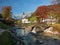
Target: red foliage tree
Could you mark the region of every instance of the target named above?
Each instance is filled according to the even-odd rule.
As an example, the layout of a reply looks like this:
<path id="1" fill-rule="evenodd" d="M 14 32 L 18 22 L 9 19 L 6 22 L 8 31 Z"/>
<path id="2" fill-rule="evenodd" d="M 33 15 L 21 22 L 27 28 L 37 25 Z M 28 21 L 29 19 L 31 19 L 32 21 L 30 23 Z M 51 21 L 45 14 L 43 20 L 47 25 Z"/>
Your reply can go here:
<path id="1" fill-rule="evenodd" d="M 41 6 L 37 8 L 36 13 L 36 17 L 39 18 L 47 18 L 48 16 L 48 7 L 46 6 Z"/>

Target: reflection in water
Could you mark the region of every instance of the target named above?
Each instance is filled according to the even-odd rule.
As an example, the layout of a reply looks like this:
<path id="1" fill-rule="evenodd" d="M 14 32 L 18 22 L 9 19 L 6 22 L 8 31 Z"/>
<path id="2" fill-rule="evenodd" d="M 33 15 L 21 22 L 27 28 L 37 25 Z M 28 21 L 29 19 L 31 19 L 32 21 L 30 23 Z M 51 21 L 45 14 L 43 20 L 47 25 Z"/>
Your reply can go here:
<path id="1" fill-rule="evenodd" d="M 23 43 L 24 41 L 25 45 L 30 45 L 28 44 L 33 45 L 60 45 L 59 42 L 60 44 L 60 40 L 57 40 L 56 38 L 56 40 L 50 37 L 42 36 L 41 35 L 39 36 L 34 37 L 33 34 L 32 36 L 30 32 L 29 34 L 28 34 L 24 37 L 22 38 L 24 38 Z M 24 36 L 26 33 L 24 29 L 16 29 L 17 36 L 19 37 L 20 36 Z M 18 43 L 17 43 L 18 45 L 20 44 Z"/>
<path id="2" fill-rule="evenodd" d="M 17 36 L 24 36 L 25 34 L 25 30 L 23 29 L 16 29 L 16 32 Z"/>

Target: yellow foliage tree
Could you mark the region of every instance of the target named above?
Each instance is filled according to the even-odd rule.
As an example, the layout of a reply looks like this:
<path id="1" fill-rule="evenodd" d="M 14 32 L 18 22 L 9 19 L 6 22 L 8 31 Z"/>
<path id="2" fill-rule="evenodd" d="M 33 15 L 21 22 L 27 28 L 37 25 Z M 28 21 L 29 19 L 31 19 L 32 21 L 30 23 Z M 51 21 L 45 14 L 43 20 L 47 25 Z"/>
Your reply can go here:
<path id="1" fill-rule="evenodd" d="M 11 16 L 11 7 L 9 6 L 5 6 L 7 7 L 3 7 L 2 10 L 2 17 L 6 20 L 10 20 Z"/>

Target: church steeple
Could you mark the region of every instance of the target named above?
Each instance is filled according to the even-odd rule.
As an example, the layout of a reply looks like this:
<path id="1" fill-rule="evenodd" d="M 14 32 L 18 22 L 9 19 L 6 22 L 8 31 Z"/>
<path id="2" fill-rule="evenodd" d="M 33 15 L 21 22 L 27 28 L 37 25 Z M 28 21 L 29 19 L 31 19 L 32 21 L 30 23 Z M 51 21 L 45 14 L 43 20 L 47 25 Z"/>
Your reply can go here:
<path id="1" fill-rule="evenodd" d="M 25 18 L 26 16 L 25 12 L 23 12 L 22 18 Z"/>
<path id="2" fill-rule="evenodd" d="M 25 15 L 25 12 L 23 12 L 23 15 Z"/>

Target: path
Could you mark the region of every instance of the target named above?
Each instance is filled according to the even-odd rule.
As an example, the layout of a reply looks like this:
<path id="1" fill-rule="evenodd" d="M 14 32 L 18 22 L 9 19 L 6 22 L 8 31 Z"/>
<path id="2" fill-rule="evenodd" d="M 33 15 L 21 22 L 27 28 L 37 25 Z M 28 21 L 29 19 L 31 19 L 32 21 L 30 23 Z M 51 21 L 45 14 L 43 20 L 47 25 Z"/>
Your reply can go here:
<path id="1" fill-rule="evenodd" d="M 2 33 L 6 30 L 0 29 L 0 30 L 0 35 L 2 35 Z"/>

